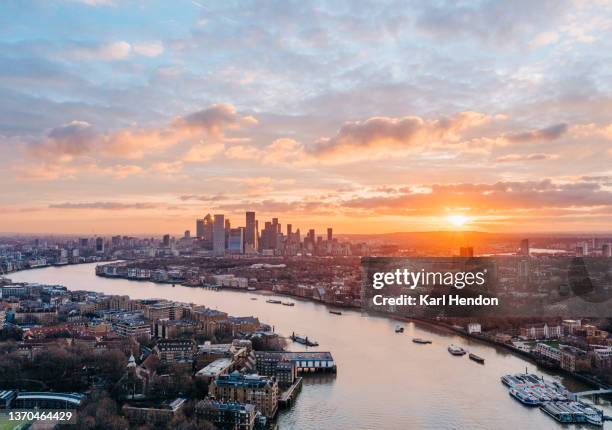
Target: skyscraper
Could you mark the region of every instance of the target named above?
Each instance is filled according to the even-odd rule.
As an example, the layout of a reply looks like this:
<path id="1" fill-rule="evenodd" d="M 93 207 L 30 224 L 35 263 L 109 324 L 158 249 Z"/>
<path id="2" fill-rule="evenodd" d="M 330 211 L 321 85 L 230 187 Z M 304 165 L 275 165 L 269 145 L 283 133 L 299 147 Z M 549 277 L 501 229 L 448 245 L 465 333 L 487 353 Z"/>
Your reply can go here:
<path id="1" fill-rule="evenodd" d="M 213 249 L 213 217 L 208 213 L 203 220 L 203 233 L 202 237 L 204 248 L 211 250 Z"/>
<path id="2" fill-rule="evenodd" d="M 331 227 L 329 228 L 327 228 L 327 241 L 331 242 L 333 238 L 333 231 Z"/>
<path id="3" fill-rule="evenodd" d="M 216 256 L 223 256 L 225 253 L 225 219 L 223 214 L 214 214 L 214 220 L 212 232 L 213 250 L 213 254 Z"/>
<path id="4" fill-rule="evenodd" d="M 95 240 L 95 247 L 96 253 L 104 253 L 105 248 L 104 239 L 103 237 L 97 237 Z"/>
<path id="5" fill-rule="evenodd" d="M 244 240 L 245 252 L 251 253 L 256 251 L 258 247 L 257 242 L 257 229 L 255 216 L 255 212 L 248 211 L 250 212 L 246 212 L 245 235 Z"/>
<path id="6" fill-rule="evenodd" d="M 204 219 L 197 219 L 196 222 L 196 237 L 199 239 L 203 239 L 204 235 Z"/>
<path id="7" fill-rule="evenodd" d="M 242 254 L 244 251 L 244 228 L 233 228 L 229 230 L 228 246 L 228 250 L 230 254 Z"/>
<path id="8" fill-rule="evenodd" d="M 531 255 L 530 254 L 529 244 L 529 240 L 527 239 L 522 239 L 520 245 L 520 255 L 527 256 Z"/>
<path id="9" fill-rule="evenodd" d="M 169 234 L 165 234 L 163 237 L 163 244 L 166 248 L 167 247 L 170 245 L 170 236 Z"/>

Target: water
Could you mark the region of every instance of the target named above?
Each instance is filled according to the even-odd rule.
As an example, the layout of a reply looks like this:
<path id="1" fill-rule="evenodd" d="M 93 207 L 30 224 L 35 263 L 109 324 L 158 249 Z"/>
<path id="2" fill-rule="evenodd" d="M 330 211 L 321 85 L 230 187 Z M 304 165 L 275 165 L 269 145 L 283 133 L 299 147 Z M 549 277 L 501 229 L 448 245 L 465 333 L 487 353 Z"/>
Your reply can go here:
<path id="1" fill-rule="evenodd" d="M 61 284 L 70 289 L 80 289 L 115 294 L 126 294 L 134 298 L 160 298 L 206 305 L 239 316 L 255 315 L 263 322 L 273 325 L 278 333 L 289 335 L 294 331 L 319 342 L 320 346 L 315 350 L 331 351 L 338 365 L 338 374 L 308 377 L 294 407 L 280 414 L 279 423 L 281 429 L 496 429 L 553 429 L 562 427 L 538 409 L 524 407 L 508 395 L 507 390 L 500 382 L 501 374 L 526 370 L 559 380 L 575 391 L 584 390 L 585 386 L 573 380 L 565 380 L 538 369 L 531 363 L 504 350 L 425 325 L 407 323 L 403 334 L 395 334 L 396 321 L 364 315 L 357 311 L 343 311 L 341 316 L 330 314 L 325 306 L 305 301 L 283 298 L 297 303 L 292 307 L 265 303 L 267 296 L 244 292 L 224 291 L 218 292 L 202 289 L 95 277 L 93 264 L 57 268 L 53 267 L 9 274 L 14 281 Z M 480 365 L 464 357 L 452 357 L 445 348 L 452 342 L 486 359 L 486 365 Z M 412 342 L 412 337 L 421 337 L 433 340 L 432 345 L 419 345 Z M 612 415 L 612 407 L 605 405 L 606 415 Z M 291 344 L 290 348 L 301 349 L 298 344 Z M 605 428 L 612 429 L 609 421 Z M 576 426 L 563 428 L 589 428 Z"/>

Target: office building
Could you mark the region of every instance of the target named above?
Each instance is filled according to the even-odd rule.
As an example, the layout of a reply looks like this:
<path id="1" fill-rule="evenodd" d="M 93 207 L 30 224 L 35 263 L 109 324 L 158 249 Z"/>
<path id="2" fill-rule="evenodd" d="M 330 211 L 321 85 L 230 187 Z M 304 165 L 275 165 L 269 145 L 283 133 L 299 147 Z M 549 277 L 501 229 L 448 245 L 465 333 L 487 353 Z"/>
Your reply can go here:
<path id="1" fill-rule="evenodd" d="M 213 254 L 216 256 L 223 256 L 225 253 L 225 246 L 226 242 L 225 235 L 225 218 L 223 214 L 215 214 L 214 217 L 213 232 L 212 236 L 213 242 Z"/>
<path id="2" fill-rule="evenodd" d="M 229 230 L 228 246 L 228 250 L 230 254 L 244 254 L 244 228 L 234 228 Z"/>
<path id="3" fill-rule="evenodd" d="M 245 253 L 254 253 L 258 249 L 257 238 L 257 225 L 255 217 L 255 212 L 249 211 L 251 212 L 246 212 L 246 220 L 244 237 Z"/>
<path id="4" fill-rule="evenodd" d="M 105 239 L 101 237 L 97 237 L 95 241 L 95 249 L 96 253 L 104 253 L 105 247 L 104 240 Z"/>

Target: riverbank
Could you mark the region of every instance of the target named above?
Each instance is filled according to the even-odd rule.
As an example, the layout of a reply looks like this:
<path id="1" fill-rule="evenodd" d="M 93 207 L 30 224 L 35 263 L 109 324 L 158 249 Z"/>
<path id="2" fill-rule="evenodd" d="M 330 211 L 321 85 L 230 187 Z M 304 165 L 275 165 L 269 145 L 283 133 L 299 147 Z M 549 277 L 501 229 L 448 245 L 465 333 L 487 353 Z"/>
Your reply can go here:
<path id="1" fill-rule="evenodd" d="M 428 326 L 443 329 L 461 336 L 467 339 L 479 341 L 492 346 L 502 348 L 507 351 L 528 360 L 539 367 L 542 364 L 535 355 L 527 351 L 522 350 L 506 343 L 501 343 L 494 340 L 487 336 L 467 333 L 464 329 L 446 323 L 442 321 L 428 320 L 410 317 L 406 317 L 380 312 L 374 312 L 370 311 L 370 313 L 397 321 L 414 322 Z M 286 292 L 280 292 L 268 290 L 247 290 L 239 288 L 218 287 L 210 288 L 216 290 L 226 290 L 235 291 L 260 295 L 268 297 L 276 295 L 283 297 L 288 297 L 296 300 L 325 305 L 328 309 L 338 308 L 363 311 L 363 307 L 352 306 L 340 303 L 330 303 L 318 300 L 308 297 L 299 296 Z M 547 369 L 580 380 L 592 387 L 605 389 L 609 388 L 609 386 L 586 375 L 568 371 L 557 366 L 557 367 Z M 114 279 L 123 279 L 129 281 L 146 281 L 164 285 L 170 284 L 175 285 L 173 282 L 161 281 L 156 281 L 148 279 L 134 279 L 123 276 L 112 276 L 96 271 L 96 276 Z M 191 288 L 209 288 L 205 286 L 196 286 L 184 281 L 180 285 Z"/>
<path id="2" fill-rule="evenodd" d="M 297 428 L 304 430 L 339 429 L 419 428 L 425 430 L 491 428 L 505 429 L 522 428 L 557 428 L 554 420 L 539 411 L 523 407 L 511 398 L 499 379 L 502 375 L 526 370 L 562 383 L 574 392 L 587 390 L 586 385 L 571 378 L 564 379 L 559 373 L 540 370 L 529 360 L 483 342 L 475 342 L 441 327 L 429 327 L 418 321 L 406 325 L 404 335 L 398 335 L 394 330 L 397 322 L 389 318 L 349 310 L 340 316 L 330 314 L 327 306 L 308 300 L 296 300 L 293 307 L 268 304 L 256 294 L 231 290 L 214 291 L 201 288 L 189 288 L 178 285 L 174 288 L 168 285 L 95 277 L 93 264 L 22 272 L 16 281 L 62 284 L 70 290 L 86 290 L 115 295 L 128 295 L 134 299 L 158 298 L 202 305 L 227 312 L 231 315 L 258 315 L 267 323 L 275 326 L 278 333 L 289 334 L 293 332 L 306 334 L 321 345 L 315 349 L 293 343 L 287 346 L 291 351 L 333 351 L 333 357 L 342 370 L 332 378 L 324 375 L 310 375 L 304 379 L 301 392 L 293 408 L 280 411 L 278 421 L 281 430 Z M 446 347 L 452 343 L 487 359 L 485 367 L 449 354 Z M 431 339 L 434 344 L 423 346 L 411 342 L 414 337 Z M 606 398 L 600 406 L 611 416 L 612 408 Z M 612 430 L 610 423 L 606 423 L 605 429 Z"/>

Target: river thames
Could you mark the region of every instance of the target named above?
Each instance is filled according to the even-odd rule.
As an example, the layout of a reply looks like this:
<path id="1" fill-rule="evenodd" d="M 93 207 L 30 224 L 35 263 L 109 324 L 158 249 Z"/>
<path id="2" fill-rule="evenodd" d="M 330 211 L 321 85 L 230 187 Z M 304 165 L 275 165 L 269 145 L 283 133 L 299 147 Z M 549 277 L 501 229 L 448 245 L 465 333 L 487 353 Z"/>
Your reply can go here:
<path id="1" fill-rule="evenodd" d="M 532 409 L 523 406 L 509 396 L 499 377 L 504 374 L 528 371 L 562 382 L 573 392 L 587 388 L 574 380 L 554 375 L 503 349 L 469 339 L 426 325 L 404 323 L 405 331 L 402 335 L 393 332 L 397 322 L 386 318 L 365 315 L 358 311 L 342 310 L 342 316 L 330 314 L 327 307 L 320 304 L 283 297 L 283 301 L 295 301 L 294 308 L 266 303 L 267 296 L 251 293 L 224 290 L 220 291 L 96 277 L 94 272 L 95 263 L 57 268 L 53 267 L 13 273 L 7 276 L 15 281 L 61 284 L 72 290 L 85 290 L 114 294 L 129 295 L 132 299 L 159 298 L 204 305 L 238 316 L 256 316 L 263 322 L 275 327 L 276 332 L 287 336 L 294 332 L 307 335 L 321 345 L 311 350 L 331 351 L 338 366 L 338 375 L 308 376 L 293 408 L 280 414 L 278 421 L 281 429 L 437 429 L 523 429 L 588 428 L 579 426 L 562 426 L 536 408 Z M 486 365 L 480 365 L 465 357 L 455 357 L 446 352 L 449 344 L 458 345 L 486 359 Z M 429 346 L 412 343 L 412 337 L 421 337 L 434 341 Z M 612 407 L 608 404 L 603 407 L 607 415 L 612 415 Z M 296 344 L 289 344 L 290 349 L 299 350 L 304 348 Z M 612 429 L 612 423 L 608 422 L 605 428 Z"/>

